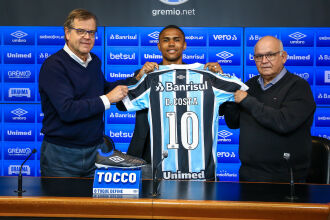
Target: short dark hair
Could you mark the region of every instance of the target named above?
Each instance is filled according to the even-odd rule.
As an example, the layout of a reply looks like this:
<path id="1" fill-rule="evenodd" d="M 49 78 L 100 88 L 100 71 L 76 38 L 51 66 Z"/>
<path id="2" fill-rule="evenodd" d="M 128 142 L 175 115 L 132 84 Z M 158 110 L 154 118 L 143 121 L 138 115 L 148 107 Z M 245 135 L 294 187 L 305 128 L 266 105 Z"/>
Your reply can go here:
<path id="1" fill-rule="evenodd" d="M 167 25 L 167 26 L 163 28 L 159 34 L 159 39 L 161 35 L 166 29 L 175 29 L 179 30 L 182 34 L 183 35 L 183 39 L 185 42 L 185 35 L 181 28 L 175 25 Z"/>
<path id="2" fill-rule="evenodd" d="M 92 13 L 84 9 L 73 9 L 68 15 L 64 23 L 64 28 L 68 28 L 68 29 L 72 28 L 72 26 L 74 19 L 86 20 L 90 19 L 94 19 L 97 27 L 97 17 Z"/>

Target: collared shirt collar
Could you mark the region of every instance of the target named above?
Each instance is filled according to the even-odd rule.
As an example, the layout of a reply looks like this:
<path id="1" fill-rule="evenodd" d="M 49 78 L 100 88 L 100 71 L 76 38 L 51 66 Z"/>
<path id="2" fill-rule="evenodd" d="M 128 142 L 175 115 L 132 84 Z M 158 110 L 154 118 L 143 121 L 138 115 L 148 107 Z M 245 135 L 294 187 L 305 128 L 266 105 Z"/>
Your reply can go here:
<path id="1" fill-rule="evenodd" d="M 262 77 L 260 76 L 259 75 L 258 81 L 260 85 L 262 90 L 264 91 L 268 89 L 275 84 L 285 75 L 287 71 L 285 67 L 283 67 L 283 68 L 279 74 L 270 82 L 265 86 L 264 85 L 264 81 Z"/>
<path id="2" fill-rule="evenodd" d="M 90 54 L 89 52 L 87 58 L 87 59 L 88 60 L 84 61 L 77 56 L 77 55 L 73 53 L 67 45 L 66 43 L 63 49 L 65 50 L 63 51 L 66 51 L 68 53 L 71 58 L 72 58 L 81 65 L 86 68 L 87 68 L 87 67 L 89 63 L 92 59 L 91 55 Z"/>

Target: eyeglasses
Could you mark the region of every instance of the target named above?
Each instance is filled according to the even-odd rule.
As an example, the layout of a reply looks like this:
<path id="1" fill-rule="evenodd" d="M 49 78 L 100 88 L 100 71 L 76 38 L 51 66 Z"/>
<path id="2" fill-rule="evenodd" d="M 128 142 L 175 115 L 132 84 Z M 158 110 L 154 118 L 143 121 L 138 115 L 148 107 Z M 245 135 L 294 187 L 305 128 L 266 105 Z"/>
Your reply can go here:
<path id="1" fill-rule="evenodd" d="M 254 60 L 257 62 L 259 62 L 263 60 L 263 57 L 266 57 L 268 61 L 274 61 L 276 57 L 277 54 L 283 52 L 281 51 L 277 51 L 279 52 L 264 54 L 258 54 L 254 55 Z"/>
<path id="2" fill-rule="evenodd" d="M 91 31 L 83 29 L 77 29 L 72 27 L 69 29 L 74 29 L 79 36 L 84 36 L 88 33 L 90 37 L 94 37 L 96 32 L 96 30 L 89 30 Z"/>

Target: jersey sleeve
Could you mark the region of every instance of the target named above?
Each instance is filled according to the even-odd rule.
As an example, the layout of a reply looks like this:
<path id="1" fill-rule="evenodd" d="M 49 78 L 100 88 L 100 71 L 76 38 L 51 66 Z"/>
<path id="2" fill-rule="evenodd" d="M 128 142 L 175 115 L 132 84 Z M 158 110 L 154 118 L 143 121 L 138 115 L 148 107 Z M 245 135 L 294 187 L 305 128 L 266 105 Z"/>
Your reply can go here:
<path id="1" fill-rule="evenodd" d="M 137 84 L 128 87 L 129 92 L 128 93 L 128 94 L 122 101 L 127 111 L 136 111 L 144 109 L 149 107 L 150 86 L 149 79 L 148 75 L 144 75 L 138 82 Z"/>
<path id="2" fill-rule="evenodd" d="M 217 100 L 222 102 L 227 101 L 234 101 L 234 94 L 237 90 L 241 90 L 246 91 L 250 88 L 242 82 L 241 81 L 241 80 L 234 76 L 224 76 L 220 75 L 212 74 L 212 84 L 215 95 Z"/>

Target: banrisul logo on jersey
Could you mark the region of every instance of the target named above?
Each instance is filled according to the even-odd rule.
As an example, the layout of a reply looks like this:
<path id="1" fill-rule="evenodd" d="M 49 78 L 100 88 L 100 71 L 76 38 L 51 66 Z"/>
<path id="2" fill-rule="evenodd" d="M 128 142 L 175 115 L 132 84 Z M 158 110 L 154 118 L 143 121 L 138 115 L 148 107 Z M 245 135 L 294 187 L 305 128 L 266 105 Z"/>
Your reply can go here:
<path id="1" fill-rule="evenodd" d="M 188 1 L 189 0 L 159 0 L 163 3 L 169 5 L 179 5 L 184 3 Z"/>
<path id="2" fill-rule="evenodd" d="M 164 91 L 168 92 L 187 91 L 203 91 L 208 89 L 208 84 L 206 80 L 204 83 L 197 83 L 191 82 L 187 84 L 182 84 L 178 85 L 173 83 L 174 82 L 165 82 L 165 86 L 162 82 L 158 82 L 158 83 L 154 88 L 156 92 L 164 92 Z M 186 77 L 183 75 L 179 75 L 176 77 Z"/>

